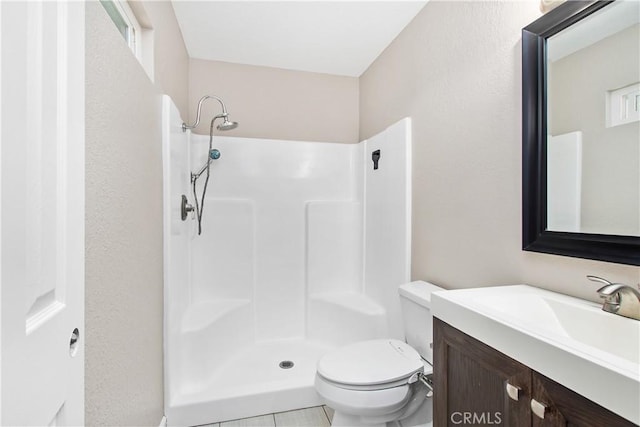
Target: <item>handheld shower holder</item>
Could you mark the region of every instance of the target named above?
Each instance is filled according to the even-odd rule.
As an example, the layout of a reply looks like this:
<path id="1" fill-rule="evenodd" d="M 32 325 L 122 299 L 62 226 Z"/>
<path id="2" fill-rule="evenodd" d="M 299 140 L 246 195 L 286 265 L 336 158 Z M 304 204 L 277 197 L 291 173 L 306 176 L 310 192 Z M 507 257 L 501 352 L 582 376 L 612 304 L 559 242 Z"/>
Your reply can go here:
<path id="1" fill-rule="evenodd" d="M 197 173 L 191 173 L 191 183 L 192 183 L 196 180 L 205 172 L 212 161 L 215 160 L 219 159 L 221 156 L 221 152 L 217 149 L 213 149 L 209 151 L 209 155 L 206 162 L 205 163 Z"/>

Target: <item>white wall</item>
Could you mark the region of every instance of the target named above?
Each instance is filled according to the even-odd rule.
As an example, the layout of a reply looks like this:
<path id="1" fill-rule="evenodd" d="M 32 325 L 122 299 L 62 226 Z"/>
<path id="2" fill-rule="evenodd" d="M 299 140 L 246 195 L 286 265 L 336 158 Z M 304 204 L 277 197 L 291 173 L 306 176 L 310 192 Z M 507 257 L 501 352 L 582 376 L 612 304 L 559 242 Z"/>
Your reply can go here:
<path id="1" fill-rule="evenodd" d="M 384 307 L 387 313 L 389 327 L 388 336 L 398 339 L 404 338 L 398 291 L 399 286 L 410 281 L 411 267 L 410 263 L 411 253 L 411 119 L 404 119 L 363 142 L 364 196 L 365 201 L 364 218 L 364 282 L 366 294 Z M 380 150 L 378 169 L 373 169 L 372 152 Z"/>
<path id="2" fill-rule="evenodd" d="M 212 163 L 202 223 L 202 235 L 196 235 L 196 223 L 192 220 L 191 303 L 228 299 L 252 301 L 255 319 L 255 336 L 257 341 L 308 336 L 306 299 L 331 294 L 365 293 L 389 313 L 389 333 L 398 338 L 402 337 L 397 287 L 410 280 L 410 165 L 410 120 L 406 119 L 364 142 L 355 145 L 250 139 L 216 136 L 213 146 L 221 151 L 221 157 Z M 192 153 L 191 170 L 198 170 L 204 162 L 209 137 L 193 135 L 191 139 Z M 372 169 L 371 152 L 380 149 L 379 170 Z M 199 183 L 199 195 L 202 187 L 204 174 Z M 193 204 L 193 195 L 189 191 L 188 198 Z"/>
<path id="3" fill-rule="evenodd" d="M 189 304 L 191 296 L 186 284 L 190 283 L 190 235 L 191 221 L 182 221 L 182 196 L 190 193 L 190 173 L 189 166 L 190 146 L 188 133 L 182 131 L 182 119 L 174 102 L 167 96 L 163 96 L 163 210 L 164 234 L 163 238 L 164 318 L 164 367 L 164 409 L 168 408 L 173 397 L 169 391 L 178 388 L 173 383 L 178 380 L 170 373 L 179 371 L 177 355 L 182 351 L 174 337 L 180 333 L 182 316 Z"/>
<path id="4" fill-rule="evenodd" d="M 429 280 L 446 288 L 460 288 L 524 282 L 597 301 L 597 284 L 587 281 L 585 274 L 595 274 L 617 281 L 633 284 L 640 282 L 640 270 L 636 267 L 521 251 L 521 29 L 540 16 L 538 0 L 497 2 L 489 1 L 452 2 L 431 1 L 360 78 L 360 136 L 363 140 L 406 115 L 413 118 L 413 223 L 412 278 Z"/>
<path id="5" fill-rule="evenodd" d="M 356 174 L 360 172 L 354 162 L 357 146 L 257 139 L 240 139 L 217 136 L 214 144 L 221 152 L 221 157 L 213 162 L 202 221 L 202 236 L 194 235 L 192 242 L 192 301 L 196 302 L 228 298 L 252 299 L 255 316 L 255 335 L 258 340 L 304 337 L 307 266 L 311 267 L 310 288 L 326 287 L 318 265 L 322 255 L 314 252 L 309 237 L 316 242 L 324 243 L 323 254 L 339 251 L 357 252 L 357 239 L 346 234 L 339 236 L 340 240 L 322 241 L 318 233 L 327 230 L 325 223 L 342 219 L 353 225 L 343 231 L 359 236 L 361 219 L 358 211 L 351 206 L 359 204 L 355 184 Z M 335 267 L 354 280 L 350 283 L 339 283 L 343 291 L 360 289 L 359 267 L 347 263 L 348 259 L 336 259 Z M 209 137 L 192 136 L 193 170 L 199 169 L 204 162 Z M 315 215 L 320 209 L 324 216 Z M 350 250 L 340 245 L 352 246 Z M 192 193 L 187 197 L 193 202 Z"/>

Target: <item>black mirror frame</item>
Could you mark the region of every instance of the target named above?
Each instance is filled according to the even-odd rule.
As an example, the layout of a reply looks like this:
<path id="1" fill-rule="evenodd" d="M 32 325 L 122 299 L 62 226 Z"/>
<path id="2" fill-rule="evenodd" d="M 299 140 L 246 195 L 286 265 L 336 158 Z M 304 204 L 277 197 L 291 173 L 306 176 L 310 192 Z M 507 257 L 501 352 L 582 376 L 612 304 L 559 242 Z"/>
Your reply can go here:
<path id="1" fill-rule="evenodd" d="M 567 1 L 526 27 L 522 31 L 522 194 L 523 224 L 523 250 L 633 265 L 640 265 L 640 237 L 547 231 L 546 143 L 547 121 L 546 39 L 609 4 L 614 0 L 600 1 Z"/>

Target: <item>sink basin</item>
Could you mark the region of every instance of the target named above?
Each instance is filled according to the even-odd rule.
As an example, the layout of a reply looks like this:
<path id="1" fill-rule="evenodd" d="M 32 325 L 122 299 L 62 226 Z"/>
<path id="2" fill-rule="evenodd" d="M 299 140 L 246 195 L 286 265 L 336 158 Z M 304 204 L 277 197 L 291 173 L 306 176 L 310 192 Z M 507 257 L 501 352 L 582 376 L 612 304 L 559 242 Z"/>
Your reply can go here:
<path id="1" fill-rule="evenodd" d="M 600 306 L 594 307 L 584 304 L 580 306 L 551 299 L 544 300 L 549 305 L 569 337 L 588 346 L 596 348 L 608 354 L 620 357 L 629 361 L 636 365 L 640 364 L 640 322 L 602 311 Z"/>
<path id="2" fill-rule="evenodd" d="M 640 425 L 640 411 L 637 406 L 640 399 L 640 321 L 626 318 L 602 311 L 598 304 L 526 285 L 507 286 L 445 291 L 434 294 L 432 300 L 434 316 L 586 397 L 635 423 Z"/>
<path id="3" fill-rule="evenodd" d="M 640 322 L 602 311 L 601 305 L 559 294 L 549 293 L 550 295 L 541 294 L 535 287 L 533 291 L 510 286 L 506 294 L 481 297 L 477 302 L 485 306 L 484 311 L 491 311 L 510 317 L 512 321 L 552 334 L 557 338 L 573 340 L 580 348 L 580 344 L 598 350 L 593 356 L 622 358 L 636 365 L 640 364 Z M 582 351 L 589 352 L 585 347 Z"/>

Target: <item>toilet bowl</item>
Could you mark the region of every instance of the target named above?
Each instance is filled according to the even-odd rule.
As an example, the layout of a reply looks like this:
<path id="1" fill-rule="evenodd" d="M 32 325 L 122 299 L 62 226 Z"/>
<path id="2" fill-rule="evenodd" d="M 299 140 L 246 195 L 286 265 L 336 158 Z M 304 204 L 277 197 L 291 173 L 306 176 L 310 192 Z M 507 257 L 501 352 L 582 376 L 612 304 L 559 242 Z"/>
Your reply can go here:
<path id="1" fill-rule="evenodd" d="M 357 342 L 332 351 L 318 361 L 314 387 L 326 404 L 335 410 L 332 426 L 336 427 L 379 426 L 431 426 L 431 390 L 425 378 L 432 373 L 432 321 L 430 313 L 430 297 L 432 292 L 444 289 L 420 280 L 399 287 L 407 343 L 396 339 L 382 339 Z M 402 420 L 411 420 L 405 424 Z"/>

